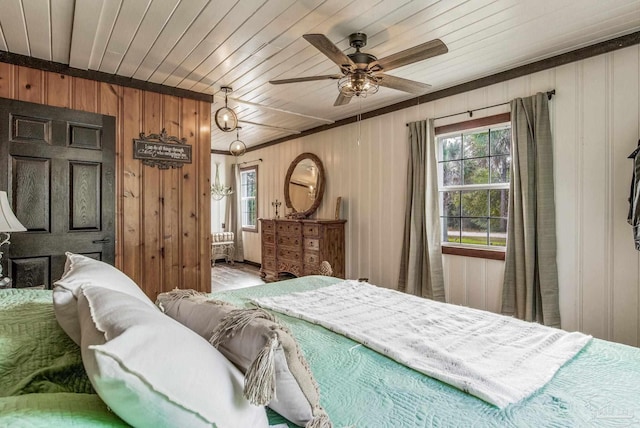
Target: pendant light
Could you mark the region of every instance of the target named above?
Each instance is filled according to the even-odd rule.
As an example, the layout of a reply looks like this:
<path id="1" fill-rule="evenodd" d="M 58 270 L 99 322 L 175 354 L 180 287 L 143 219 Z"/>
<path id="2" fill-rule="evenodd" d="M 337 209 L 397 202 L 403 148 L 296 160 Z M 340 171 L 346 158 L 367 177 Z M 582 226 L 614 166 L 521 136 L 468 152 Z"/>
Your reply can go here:
<path id="1" fill-rule="evenodd" d="M 246 151 L 246 146 L 244 142 L 239 139 L 239 131 L 242 127 L 236 127 L 237 134 L 236 135 L 236 140 L 233 141 L 230 145 L 229 150 L 232 155 L 236 157 L 238 157 L 244 155 Z"/>
<path id="2" fill-rule="evenodd" d="M 232 88 L 227 86 L 222 86 L 220 90 L 225 93 L 225 106 L 217 110 L 214 116 L 214 120 L 218 128 L 224 132 L 231 132 L 237 128 L 238 123 L 238 119 L 236 114 L 233 110 L 228 107 L 227 102 L 228 93 L 232 92 Z"/>

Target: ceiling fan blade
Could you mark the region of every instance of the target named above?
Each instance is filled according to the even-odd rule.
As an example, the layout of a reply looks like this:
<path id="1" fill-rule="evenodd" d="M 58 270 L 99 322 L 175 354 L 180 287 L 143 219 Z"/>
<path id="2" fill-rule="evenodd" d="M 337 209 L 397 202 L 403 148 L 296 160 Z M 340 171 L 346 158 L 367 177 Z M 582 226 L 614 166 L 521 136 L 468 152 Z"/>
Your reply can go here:
<path id="1" fill-rule="evenodd" d="M 306 34 L 302 36 L 312 45 L 335 63 L 342 69 L 352 69 L 356 67 L 352 60 L 324 35 L 322 34 Z"/>
<path id="2" fill-rule="evenodd" d="M 281 84 L 294 83 L 311 81 L 326 80 L 337 80 L 343 77 L 343 75 L 322 75 L 320 76 L 312 76 L 296 78 L 285 79 L 275 80 L 270 80 L 269 83 L 274 84 Z"/>
<path id="3" fill-rule="evenodd" d="M 377 82 L 380 86 L 382 86 L 411 93 L 420 94 L 431 87 L 431 85 L 386 74 L 380 73 L 381 74 L 376 74 Z"/>
<path id="4" fill-rule="evenodd" d="M 424 60 L 428 58 L 443 54 L 449 52 L 447 47 L 440 39 L 435 39 L 430 41 L 405 50 L 377 60 L 377 64 L 385 71 L 393 69 L 416 62 Z"/>
<path id="5" fill-rule="evenodd" d="M 340 92 L 340 93 L 334 103 L 334 106 L 338 106 L 345 105 L 349 103 L 352 97 L 352 95 L 345 94 L 345 92 Z"/>

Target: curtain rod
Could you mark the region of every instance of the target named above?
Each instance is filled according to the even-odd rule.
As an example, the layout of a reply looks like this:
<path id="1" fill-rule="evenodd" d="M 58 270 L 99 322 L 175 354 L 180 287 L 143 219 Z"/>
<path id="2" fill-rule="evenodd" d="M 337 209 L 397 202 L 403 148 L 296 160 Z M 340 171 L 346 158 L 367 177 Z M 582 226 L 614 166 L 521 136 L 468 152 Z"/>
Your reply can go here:
<path id="1" fill-rule="evenodd" d="M 469 110 L 462 112 L 452 114 L 438 117 L 434 118 L 434 120 L 442 119 L 451 117 L 463 114 L 469 114 L 470 117 L 473 117 L 473 112 L 496 107 L 510 104 L 510 102 L 501 103 L 485 107 Z M 552 99 L 556 92 L 555 89 L 546 92 L 548 100 Z M 407 123 L 406 126 L 410 126 Z"/>
<path id="2" fill-rule="evenodd" d="M 250 163 L 258 162 L 262 162 L 264 160 L 261 158 L 259 158 L 254 160 L 248 161 L 247 161 L 239 163 L 241 165 L 247 164 Z"/>

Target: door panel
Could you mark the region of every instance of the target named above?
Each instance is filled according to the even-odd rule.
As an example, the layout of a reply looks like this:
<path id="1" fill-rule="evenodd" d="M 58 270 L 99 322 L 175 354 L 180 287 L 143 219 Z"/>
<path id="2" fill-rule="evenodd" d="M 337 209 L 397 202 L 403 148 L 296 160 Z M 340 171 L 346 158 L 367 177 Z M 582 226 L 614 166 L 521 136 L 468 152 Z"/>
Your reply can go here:
<path id="1" fill-rule="evenodd" d="M 111 264 L 115 262 L 115 117 L 10 100 L 0 99 L 0 167 L 5 167 L 5 172 L 0 171 L 0 189 L 6 189 L 14 212 L 28 231 L 11 234 L 11 243 L 2 260 L 7 273 L 13 280 L 14 288 L 43 285 L 48 288 L 62 275 L 66 251 L 87 255 Z"/>

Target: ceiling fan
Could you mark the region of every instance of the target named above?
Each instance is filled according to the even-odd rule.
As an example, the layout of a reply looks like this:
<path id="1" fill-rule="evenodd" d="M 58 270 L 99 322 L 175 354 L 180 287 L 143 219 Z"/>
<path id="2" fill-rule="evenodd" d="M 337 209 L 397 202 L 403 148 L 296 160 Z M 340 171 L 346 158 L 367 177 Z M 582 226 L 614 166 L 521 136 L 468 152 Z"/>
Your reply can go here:
<path id="1" fill-rule="evenodd" d="M 306 40 L 340 67 L 341 74 L 314 76 L 275 80 L 271 80 L 270 84 L 281 84 L 323 80 L 338 80 L 338 85 L 340 92 L 333 105 L 337 106 L 348 104 L 353 96 L 364 97 L 369 94 L 377 92 L 379 86 L 382 86 L 407 92 L 420 94 L 431 85 L 386 74 L 383 72 L 449 52 L 447 46 L 438 38 L 380 59 L 371 54 L 359 51 L 367 44 L 367 36 L 363 33 L 354 33 L 349 36 L 349 45 L 357 50 L 353 53 L 345 54 L 323 34 L 308 34 L 302 35 Z"/>

